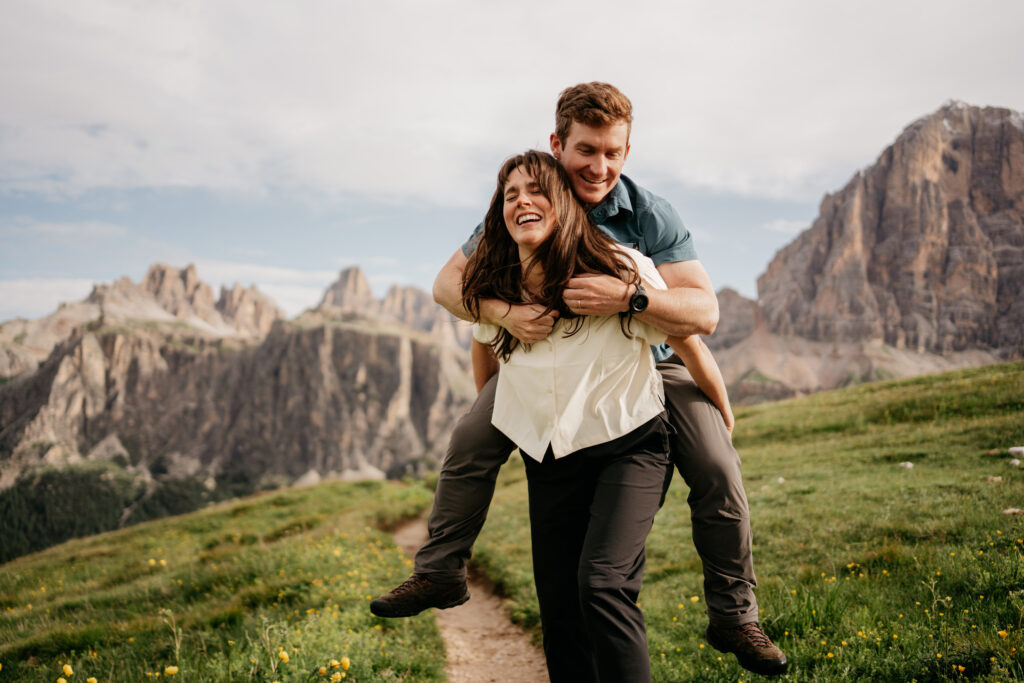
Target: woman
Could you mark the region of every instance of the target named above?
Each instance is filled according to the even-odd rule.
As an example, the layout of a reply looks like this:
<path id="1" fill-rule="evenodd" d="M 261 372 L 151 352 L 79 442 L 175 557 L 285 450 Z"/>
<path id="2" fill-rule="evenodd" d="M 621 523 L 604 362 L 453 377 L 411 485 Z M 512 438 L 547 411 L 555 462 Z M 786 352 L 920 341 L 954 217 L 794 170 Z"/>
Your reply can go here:
<path id="1" fill-rule="evenodd" d="M 463 280 L 463 305 L 479 320 L 479 300 L 492 297 L 510 303 L 535 303 L 560 314 L 551 336 L 528 348 L 502 328 L 478 323 L 474 331 L 476 355 L 486 345 L 501 364 L 492 423 L 517 444 L 525 460 L 528 479 L 534 568 L 549 674 L 552 681 L 646 681 L 650 674 L 643 615 L 636 603 L 643 575 L 645 541 L 671 478 L 663 393 L 650 346 L 665 341 L 665 334 L 629 316 L 575 317 L 565 304 L 562 296 L 570 277 L 586 273 L 612 275 L 630 286 L 666 287 L 650 259 L 615 242 L 594 226 L 572 194 L 566 173 L 551 155 L 532 151 L 509 159 L 499 172 L 497 188 L 484 222 L 484 236 L 467 264 Z M 694 377 L 719 378 L 716 367 L 710 368 L 698 342 L 678 349 Z"/>

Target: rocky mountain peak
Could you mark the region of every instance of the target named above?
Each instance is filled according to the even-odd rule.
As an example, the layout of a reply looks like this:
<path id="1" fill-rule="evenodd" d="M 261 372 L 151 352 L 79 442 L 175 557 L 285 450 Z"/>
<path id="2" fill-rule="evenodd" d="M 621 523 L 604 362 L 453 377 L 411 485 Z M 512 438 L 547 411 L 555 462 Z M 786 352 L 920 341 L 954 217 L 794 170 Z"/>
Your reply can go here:
<path id="1" fill-rule="evenodd" d="M 821 341 L 879 341 L 892 347 L 939 353 L 976 349 L 995 349 L 1018 355 L 1024 351 L 1024 214 L 1024 126 L 1020 112 L 951 102 L 909 125 L 872 166 L 856 174 L 841 191 L 825 197 L 813 226 L 778 253 L 758 282 L 759 299 L 766 326 L 771 332 Z"/>
<path id="2" fill-rule="evenodd" d="M 153 295 L 164 309 L 177 316 L 186 317 L 190 314 L 194 314 L 207 321 L 215 311 L 213 290 L 210 286 L 200 280 L 195 266 L 190 264 L 181 270 L 165 264 L 155 264 L 149 268 L 141 286 Z"/>
<path id="3" fill-rule="evenodd" d="M 264 294 L 255 286 L 244 288 L 236 282 L 231 289 L 221 287 L 216 308 L 223 318 L 228 321 L 243 335 L 260 338 L 268 334 L 275 321 L 283 319 L 284 314 L 271 299 Z"/>
<path id="4" fill-rule="evenodd" d="M 374 296 L 368 280 L 359 266 L 352 266 L 341 271 L 337 280 L 326 290 L 318 308 L 335 311 L 360 313 L 366 315 L 376 315 L 379 305 Z"/>

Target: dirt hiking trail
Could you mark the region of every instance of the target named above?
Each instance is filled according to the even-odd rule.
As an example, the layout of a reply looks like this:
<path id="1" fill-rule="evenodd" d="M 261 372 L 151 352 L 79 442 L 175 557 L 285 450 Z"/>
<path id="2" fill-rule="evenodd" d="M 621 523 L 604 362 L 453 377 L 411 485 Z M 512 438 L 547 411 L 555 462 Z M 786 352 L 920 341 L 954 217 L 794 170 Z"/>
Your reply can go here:
<path id="1" fill-rule="evenodd" d="M 470 600 L 461 606 L 443 610 L 433 610 L 446 647 L 447 655 L 446 672 L 450 683 L 542 683 L 548 680 L 543 653 L 533 646 L 527 633 L 509 621 L 506 611 L 490 585 L 471 576 L 469 582 Z M 394 533 L 395 541 L 411 558 L 427 538 L 427 528 L 424 519 L 417 519 L 400 526 Z"/>

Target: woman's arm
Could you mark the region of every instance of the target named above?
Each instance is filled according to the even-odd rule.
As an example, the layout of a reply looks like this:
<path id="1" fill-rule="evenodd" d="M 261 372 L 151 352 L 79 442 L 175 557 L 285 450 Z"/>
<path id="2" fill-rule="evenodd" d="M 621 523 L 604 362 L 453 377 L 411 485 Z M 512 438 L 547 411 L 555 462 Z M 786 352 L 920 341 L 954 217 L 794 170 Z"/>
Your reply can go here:
<path id="1" fill-rule="evenodd" d="M 721 412 L 730 435 L 732 434 L 735 422 L 724 381 L 718 365 L 710 351 L 697 334 L 686 337 L 669 337 L 667 342 L 680 357 L 698 386 Z"/>
<path id="2" fill-rule="evenodd" d="M 492 348 L 488 345 L 482 343 L 474 338 L 472 342 L 471 355 L 474 379 L 478 393 L 492 376 L 498 372 L 499 365 Z"/>

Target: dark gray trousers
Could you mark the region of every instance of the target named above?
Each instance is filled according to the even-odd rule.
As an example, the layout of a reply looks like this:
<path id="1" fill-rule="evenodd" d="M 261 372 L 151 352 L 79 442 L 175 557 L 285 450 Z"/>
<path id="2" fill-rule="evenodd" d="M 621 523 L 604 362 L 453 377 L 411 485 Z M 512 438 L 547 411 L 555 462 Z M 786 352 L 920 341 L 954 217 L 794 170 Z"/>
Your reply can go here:
<path id="1" fill-rule="evenodd" d="M 644 618 L 637 604 L 645 563 L 645 542 L 672 478 L 666 421 L 659 416 L 623 437 L 555 459 L 549 450 L 542 463 L 524 455 L 528 480 L 533 564 L 549 678 L 554 683 L 581 683 L 593 681 L 636 682 L 650 681 L 650 667 Z"/>
<path id="2" fill-rule="evenodd" d="M 703 564 L 705 595 L 709 618 L 715 625 L 730 626 L 758 620 L 758 609 L 753 590 L 756 584 L 753 568 L 749 511 L 743 486 L 739 459 L 719 411 L 698 388 L 675 356 L 657 366 L 663 379 L 668 418 L 676 433 L 669 438 L 672 459 L 689 487 L 693 542 Z M 436 490 L 433 509 L 428 520 L 429 539 L 415 557 L 415 571 L 444 582 L 463 579 L 473 545 L 485 521 L 498 472 L 514 448 L 514 444 L 490 423 L 497 377 L 493 377 L 483 389 L 468 413 L 461 419 L 453 431 Z"/>

